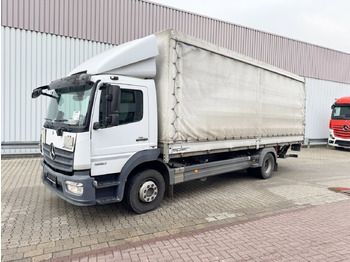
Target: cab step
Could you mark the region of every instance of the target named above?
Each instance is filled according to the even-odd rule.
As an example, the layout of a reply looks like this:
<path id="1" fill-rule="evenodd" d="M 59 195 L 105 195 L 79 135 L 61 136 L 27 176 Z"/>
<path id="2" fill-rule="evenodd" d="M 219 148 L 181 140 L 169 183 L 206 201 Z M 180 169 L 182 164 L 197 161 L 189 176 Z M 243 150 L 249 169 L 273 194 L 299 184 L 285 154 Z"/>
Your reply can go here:
<path id="1" fill-rule="evenodd" d="M 100 198 L 96 200 L 96 203 L 101 205 L 106 204 L 121 202 L 121 199 L 117 197 L 109 197 L 107 198 Z"/>
<path id="2" fill-rule="evenodd" d="M 120 184 L 120 182 L 118 181 L 110 181 L 102 182 L 94 181 L 93 184 L 94 187 L 98 189 L 102 188 L 106 188 L 110 187 L 119 186 Z"/>

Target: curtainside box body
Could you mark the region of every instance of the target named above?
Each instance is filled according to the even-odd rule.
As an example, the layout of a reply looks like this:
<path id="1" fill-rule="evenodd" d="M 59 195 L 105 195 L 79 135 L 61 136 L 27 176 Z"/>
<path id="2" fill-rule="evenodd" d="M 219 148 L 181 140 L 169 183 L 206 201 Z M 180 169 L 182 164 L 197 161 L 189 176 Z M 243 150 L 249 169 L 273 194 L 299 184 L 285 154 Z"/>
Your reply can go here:
<path id="1" fill-rule="evenodd" d="M 158 130 L 159 144 L 166 162 L 173 158 L 211 153 L 249 149 L 258 149 L 270 146 L 293 144 L 301 143 L 304 139 L 305 121 L 305 90 L 303 78 L 272 66 L 173 30 L 166 30 L 156 34 L 159 52 L 156 58 L 157 73 L 155 80 L 158 104 Z"/>

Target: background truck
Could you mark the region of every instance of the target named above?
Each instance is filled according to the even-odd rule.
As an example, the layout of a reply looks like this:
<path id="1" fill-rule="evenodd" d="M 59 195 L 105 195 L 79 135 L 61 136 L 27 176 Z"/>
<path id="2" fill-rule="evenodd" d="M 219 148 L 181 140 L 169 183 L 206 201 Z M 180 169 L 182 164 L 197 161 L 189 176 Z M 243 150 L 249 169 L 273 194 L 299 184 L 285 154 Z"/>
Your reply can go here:
<path id="1" fill-rule="evenodd" d="M 328 144 L 337 148 L 340 147 L 350 148 L 350 97 L 343 97 L 336 100 L 336 101 L 332 106 L 332 111 L 330 123 L 329 125 L 330 133 L 328 140 Z"/>
<path id="2" fill-rule="evenodd" d="M 158 208 L 167 189 L 171 192 L 173 185 L 184 182 L 233 171 L 246 169 L 268 179 L 277 168 L 276 158 L 296 155 L 287 155 L 287 149 L 299 150 L 304 137 L 305 91 L 303 78 L 173 30 L 167 30 L 113 48 L 90 59 L 76 68 L 65 77 L 33 90 L 32 98 L 42 95 L 50 96 L 50 102 L 42 133 L 43 172 L 42 179 L 44 185 L 66 201 L 81 206 L 119 202 L 123 200 L 133 210 L 139 214 Z"/>

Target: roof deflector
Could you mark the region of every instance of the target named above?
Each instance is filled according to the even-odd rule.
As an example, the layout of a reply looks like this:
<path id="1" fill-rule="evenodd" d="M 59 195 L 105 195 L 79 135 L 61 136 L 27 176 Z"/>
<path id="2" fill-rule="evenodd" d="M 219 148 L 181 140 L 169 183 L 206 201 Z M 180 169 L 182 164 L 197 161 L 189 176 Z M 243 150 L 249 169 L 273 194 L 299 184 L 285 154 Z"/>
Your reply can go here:
<path id="1" fill-rule="evenodd" d="M 155 35 L 151 35 L 144 38 L 139 39 L 117 46 L 95 56 L 86 61 L 71 71 L 69 75 L 75 74 L 79 72 L 86 71 L 86 73 L 91 75 L 107 73 L 120 74 L 130 76 L 149 78 L 150 77 L 154 77 L 156 73 L 155 57 L 159 54 L 158 50 L 157 41 Z"/>

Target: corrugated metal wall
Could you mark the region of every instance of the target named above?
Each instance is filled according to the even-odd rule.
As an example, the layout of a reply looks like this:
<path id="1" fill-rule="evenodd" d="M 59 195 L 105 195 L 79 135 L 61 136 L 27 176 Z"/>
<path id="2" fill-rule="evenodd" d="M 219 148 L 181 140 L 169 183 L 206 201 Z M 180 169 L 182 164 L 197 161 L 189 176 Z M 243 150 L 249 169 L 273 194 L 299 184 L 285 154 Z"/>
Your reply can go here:
<path id="1" fill-rule="evenodd" d="M 309 142 L 307 141 L 324 139 L 328 138 L 329 134 L 329 122 L 331 114 L 331 106 L 335 101 L 335 99 L 346 96 L 350 96 L 350 84 L 344 84 L 307 78 L 306 79 L 306 131 L 305 129 L 306 144 Z"/>
<path id="2" fill-rule="evenodd" d="M 94 41 L 115 44 L 119 44 L 168 28 L 172 28 L 241 53 L 284 69 L 302 76 L 344 83 L 350 83 L 350 54 L 340 52 L 248 28 L 184 11 L 140 0 L 52 0 L 48 1 L 42 0 L 2 0 L 2 25 L 5 26 Z"/>
<path id="3" fill-rule="evenodd" d="M 35 100 L 31 99 L 31 92 L 36 87 L 48 84 L 53 80 L 66 75 L 71 70 L 85 60 L 113 46 L 112 45 L 47 34 L 28 31 L 5 27 L 1 27 L 2 47 L 2 61 L 1 104 L 2 108 L 1 119 L 1 139 L 2 143 L 6 143 L 39 141 L 39 137 L 43 120 L 46 112 L 48 99 L 41 97 Z M 24 152 L 20 150 L 12 150 L 11 152 Z M 4 149 L 1 153 L 7 153 L 9 152 Z"/>
<path id="4" fill-rule="evenodd" d="M 1 137 L 2 145 L 20 143 L 19 150 L 8 150 L 2 146 L 2 153 L 33 152 L 33 150 L 23 150 L 23 144 L 38 141 L 41 127 L 48 101 L 43 97 L 34 101 L 30 98 L 32 89 L 65 75 L 73 68 L 83 61 L 115 44 L 119 44 L 168 28 L 174 28 L 185 33 L 192 35 L 306 77 L 308 77 L 306 89 L 307 95 L 306 139 L 326 138 L 328 134 L 329 105 L 335 97 L 350 95 L 350 55 L 340 52 L 297 41 L 199 15 L 139 0 L 1 0 L 2 24 L 1 32 L 2 40 L 2 80 L 1 84 L 2 100 L 2 132 Z M 333 81 L 346 84 L 330 83 Z M 328 81 L 315 80 L 316 78 Z"/>

